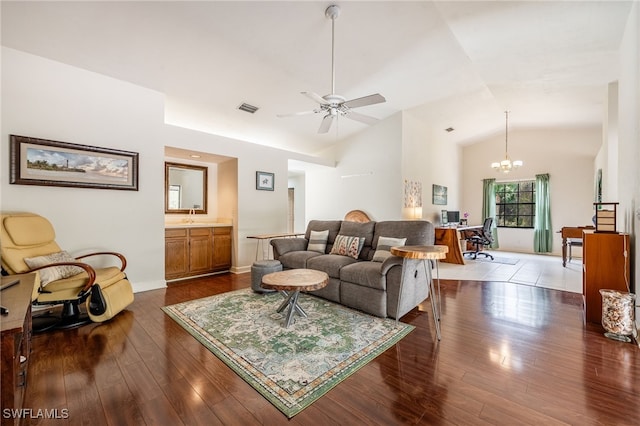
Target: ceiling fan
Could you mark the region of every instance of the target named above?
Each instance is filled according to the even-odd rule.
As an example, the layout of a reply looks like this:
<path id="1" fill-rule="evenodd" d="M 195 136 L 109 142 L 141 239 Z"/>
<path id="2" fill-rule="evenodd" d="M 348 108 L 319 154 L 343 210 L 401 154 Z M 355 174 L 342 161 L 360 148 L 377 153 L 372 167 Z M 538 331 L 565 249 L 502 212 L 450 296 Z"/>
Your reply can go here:
<path id="1" fill-rule="evenodd" d="M 279 114 L 278 117 L 286 117 L 303 115 L 317 113 L 321 113 L 325 114 L 317 133 L 327 133 L 336 117 L 342 116 L 370 125 L 374 124 L 380 120 L 376 118 L 356 112 L 352 109 L 361 107 L 386 102 L 386 99 L 378 93 L 359 98 L 353 99 L 348 101 L 342 96 L 335 94 L 335 21 L 340 14 L 340 8 L 336 5 L 330 5 L 325 12 L 325 16 L 332 20 L 332 63 L 331 94 L 321 96 L 313 92 L 300 92 L 318 103 L 319 107 L 309 111 L 287 114 Z"/>

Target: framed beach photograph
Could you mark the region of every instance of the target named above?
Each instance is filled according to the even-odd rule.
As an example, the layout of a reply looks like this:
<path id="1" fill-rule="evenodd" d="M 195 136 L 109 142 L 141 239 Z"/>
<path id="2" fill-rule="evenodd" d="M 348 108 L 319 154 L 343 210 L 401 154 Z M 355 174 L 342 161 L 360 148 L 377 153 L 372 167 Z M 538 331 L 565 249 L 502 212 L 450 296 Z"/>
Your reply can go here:
<path id="1" fill-rule="evenodd" d="M 432 204 L 437 205 L 447 205 L 447 187 L 439 185 L 433 184 L 432 187 Z"/>
<path id="2" fill-rule="evenodd" d="M 256 174 L 256 190 L 263 190 L 274 191 L 274 173 L 265 172 L 257 171 Z"/>
<path id="3" fill-rule="evenodd" d="M 10 184 L 91 188 L 106 189 L 131 190 L 138 190 L 138 153 L 70 143 L 14 135 L 10 135 Z"/>

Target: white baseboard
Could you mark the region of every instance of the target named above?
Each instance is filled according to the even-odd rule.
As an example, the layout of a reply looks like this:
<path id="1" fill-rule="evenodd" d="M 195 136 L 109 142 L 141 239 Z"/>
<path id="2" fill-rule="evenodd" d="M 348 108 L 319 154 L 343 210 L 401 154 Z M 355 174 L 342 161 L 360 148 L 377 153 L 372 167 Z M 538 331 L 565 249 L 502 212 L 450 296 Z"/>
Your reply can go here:
<path id="1" fill-rule="evenodd" d="M 245 266 L 237 267 L 235 266 L 231 268 L 230 272 L 236 274 L 249 273 L 251 270 L 251 265 L 247 265 L 249 266 Z"/>
<path id="2" fill-rule="evenodd" d="M 158 281 L 133 282 L 132 283 L 133 292 L 136 293 L 153 290 L 158 289 L 167 288 L 166 280 L 160 280 Z"/>

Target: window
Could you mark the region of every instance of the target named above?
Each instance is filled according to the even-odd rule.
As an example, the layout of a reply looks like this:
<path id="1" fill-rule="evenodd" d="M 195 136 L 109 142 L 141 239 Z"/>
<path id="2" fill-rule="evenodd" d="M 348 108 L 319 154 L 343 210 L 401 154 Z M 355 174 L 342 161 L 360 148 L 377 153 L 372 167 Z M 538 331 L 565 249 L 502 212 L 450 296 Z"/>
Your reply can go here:
<path id="1" fill-rule="evenodd" d="M 169 204 L 168 209 L 180 209 L 181 199 L 181 185 L 169 185 L 169 193 L 168 191 Z"/>
<path id="2" fill-rule="evenodd" d="M 495 183 L 495 191 L 497 227 L 522 228 L 533 228 L 535 215 L 535 181 L 508 182 Z"/>

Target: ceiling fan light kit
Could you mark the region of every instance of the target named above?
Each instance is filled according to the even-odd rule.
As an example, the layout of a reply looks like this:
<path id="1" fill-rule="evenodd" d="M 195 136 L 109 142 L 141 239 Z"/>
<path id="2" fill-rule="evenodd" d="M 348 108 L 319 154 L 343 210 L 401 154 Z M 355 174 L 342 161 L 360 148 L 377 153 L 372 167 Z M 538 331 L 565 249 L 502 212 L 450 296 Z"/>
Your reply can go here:
<path id="1" fill-rule="evenodd" d="M 346 100 L 346 98 L 335 93 L 335 20 L 340 16 L 340 8 L 336 5 L 331 5 L 325 11 L 325 16 L 332 21 L 332 64 L 331 87 L 331 93 L 325 96 L 321 96 L 314 92 L 300 92 L 304 95 L 318 103 L 319 107 L 313 110 L 288 114 L 279 114 L 278 117 L 286 117 L 318 113 L 325 114 L 319 128 L 318 133 L 327 133 L 330 129 L 336 117 L 341 116 L 369 125 L 375 124 L 379 121 L 377 118 L 355 112 L 353 109 L 365 106 L 386 102 L 386 99 L 378 93 L 350 100 Z"/>

